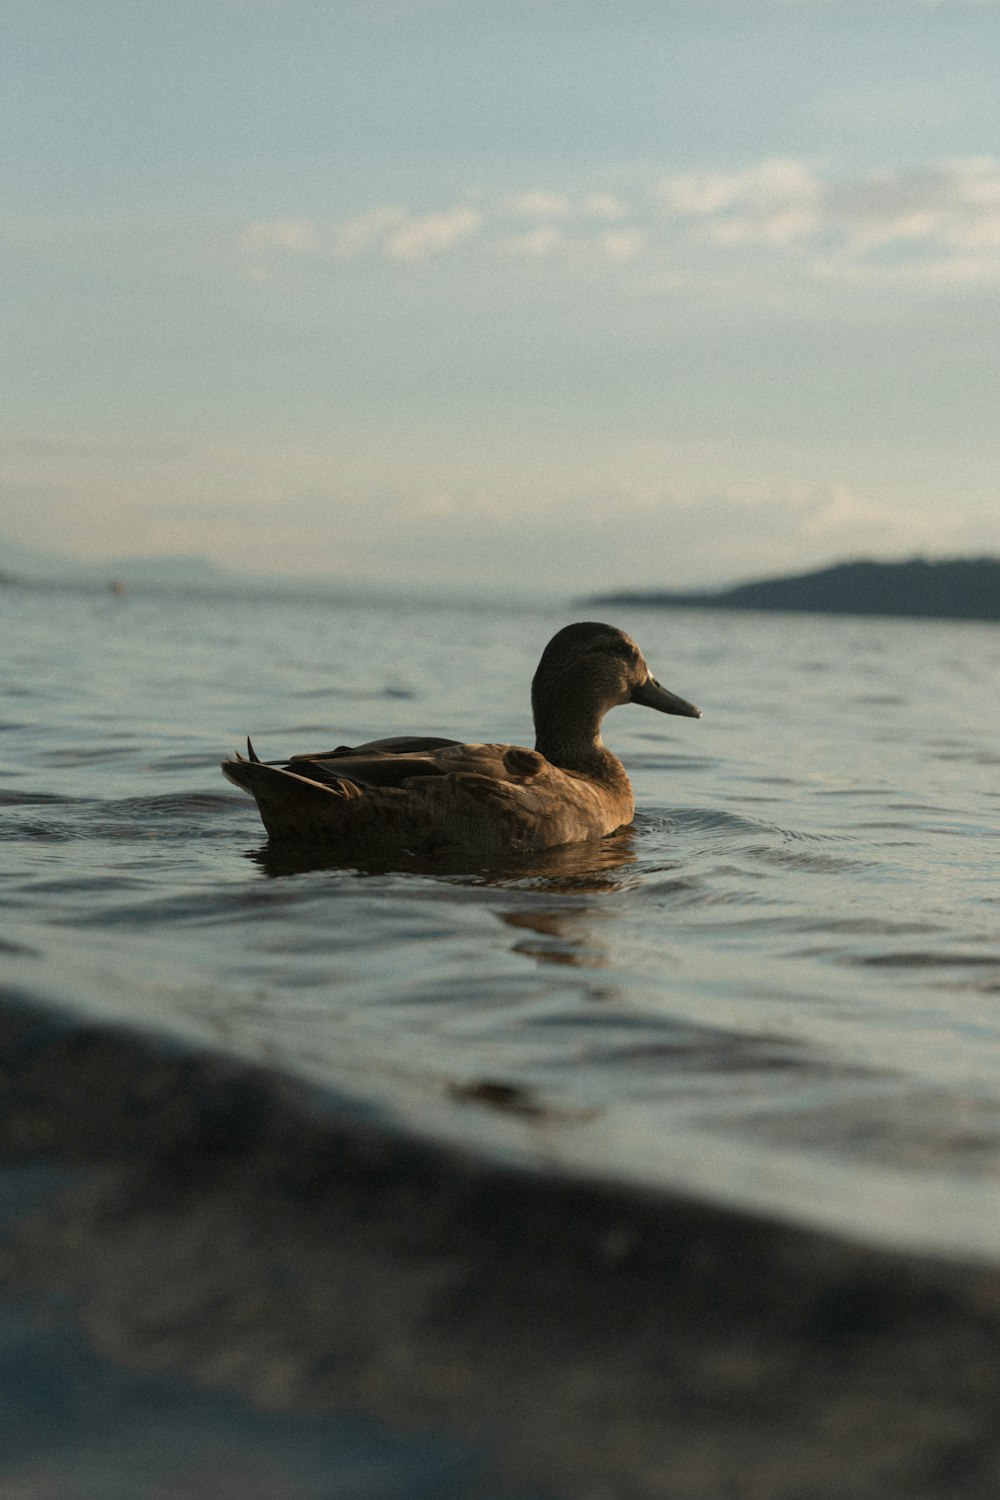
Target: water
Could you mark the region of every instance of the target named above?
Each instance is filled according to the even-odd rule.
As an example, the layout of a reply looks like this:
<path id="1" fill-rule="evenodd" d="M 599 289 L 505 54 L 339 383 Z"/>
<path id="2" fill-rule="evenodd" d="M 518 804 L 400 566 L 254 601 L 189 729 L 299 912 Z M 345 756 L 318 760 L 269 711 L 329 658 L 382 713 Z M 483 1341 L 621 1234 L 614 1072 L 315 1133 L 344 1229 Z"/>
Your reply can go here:
<path id="1" fill-rule="evenodd" d="M 9 589 L 0 592 L 0 806 L 4 970 L 13 988 L 40 1001 L 200 1039 L 348 1093 L 380 1118 L 545 1170 L 565 1168 L 758 1209 L 874 1243 L 997 1259 L 1000 1252 L 1000 745 L 997 735 L 1000 629 L 986 624 L 639 610 L 614 615 L 639 641 L 660 680 L 704 708 L 700 723 L 619 708 L 604 731 L 631 771 L 639 810 L 633 831 L 524 869 L 461 875 L 311 866 L 271 858 L 252 802 L 221 779 L 217 763 L 250 733 L 264 758 L 406 731 L 530 744 L 528 684 L 542 646 L 560 625 L 594 611 L 193 598 Z"/>

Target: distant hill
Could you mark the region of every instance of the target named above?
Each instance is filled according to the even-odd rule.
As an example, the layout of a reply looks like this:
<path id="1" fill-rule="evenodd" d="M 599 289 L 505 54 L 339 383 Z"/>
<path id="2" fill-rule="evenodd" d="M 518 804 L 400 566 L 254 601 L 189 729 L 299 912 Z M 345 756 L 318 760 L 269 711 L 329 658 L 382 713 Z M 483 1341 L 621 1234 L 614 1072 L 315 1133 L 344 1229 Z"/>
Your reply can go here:
<path id="1" fill-rule="evenodd" d="M 197 555 L 139 555 L 83 561 L 54 551 L 26 547 L 9 541 L 0 530 L 0 589 L 40 589 L 127 596 L 152 594 L 180 599 L 241 599 L 259 602 L 310 601 L 329 604 L 400 605 L 448 602 L 466 609 L 512 604 L 511 591 L 501 586 L 416 584 L 386 583 L 336 574 L 295 575 L 246 573 Z M 549 593 L 526 588 L 515 598 L 528 607 L 552 602 Z"/>
<path id="2" fill-rule="evenodd" d="M 100 561 L 84 561 L 54 550 L 25 546 L 0 534 L 0 575 L 8 582 L 39 582 L 104 583 L 117 577 L 132 582 L 164 584 L 195 584 L 215 582 L 228 577 L 238 577 L 212 561 L 195 555 L 119 557 Z"/>
<path id="3" fill-rule="evenodd" d="M 91 575 L 99 573 L 102 578 L 112 576 L 131 584 L 152 584 L 163 587 L 196 587 L 221 583 L 238 577 L 214 562 L 196 555 L 140 556 L 113 559 L 100 565 L 90 565 L 87 570 Z"/>
<path id="4" fill-rule="evenodd" d="M 749 582 L 717 592 L 619 592 L 593 597 L 587 603 L 744 610 L 799 611 L 843 614 L 944 618 L 978 620 L 1000 620 L 1000 559 L 988 558 L 929 561 L 919 558 L 894 564 L 871 561 L 844 562 L 811 573 Z"/>
<path id="5" fill-rule="evenodd" d="M 39 578 L 76 576 L 78 566 L 57 552 L 24 545 L 9 538 L 0 531 L 0 575 L 4 582 L 17 582 Z"/>

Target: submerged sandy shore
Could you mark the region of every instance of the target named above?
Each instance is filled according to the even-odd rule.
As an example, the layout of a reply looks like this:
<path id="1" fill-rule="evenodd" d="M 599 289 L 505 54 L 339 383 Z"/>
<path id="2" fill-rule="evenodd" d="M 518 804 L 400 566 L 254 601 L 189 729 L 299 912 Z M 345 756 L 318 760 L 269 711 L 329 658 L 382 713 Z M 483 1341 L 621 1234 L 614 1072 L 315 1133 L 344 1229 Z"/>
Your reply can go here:
<path id="1" fill-rule="evenodd" d="M 889 1253 L 694 1202 L 523 1171 L 403 1135 L 284 1076 L 138 1033 L 86 1025 L 11 1000 L 0 1012 L 0 1061 L 7 1099 L 0 1123 L 0 1201 L 4 1206 L 0 1288 L 22 1339 L 43 1298 L 66 1346 L 83 1333 L 87 1348 L 133 1387 L 154 1372 L 183 1383 L 193 1405 L 234 1398 L 266 1428 L 276 1412 L 317 1423 L 347 1411 L 370 1422 L 368 1445 L 413 1440 L 449 1445 L 454 1462 L 431 1485 L 401 1473 L 397 1489 L 356 1487 L 350 1494 L 528 1497 L 782 1500 L 963 1497 L 994 1492 L 1000 1479 L 1000 1271 Z M 15 1472 L 0 1449 L 0 1493 L 16 1479 L 26 1497 L 24 1474 L 44 1473 L 43 1455 Z M 318 1493 L 286 1475 L 276 1496 Z"/>

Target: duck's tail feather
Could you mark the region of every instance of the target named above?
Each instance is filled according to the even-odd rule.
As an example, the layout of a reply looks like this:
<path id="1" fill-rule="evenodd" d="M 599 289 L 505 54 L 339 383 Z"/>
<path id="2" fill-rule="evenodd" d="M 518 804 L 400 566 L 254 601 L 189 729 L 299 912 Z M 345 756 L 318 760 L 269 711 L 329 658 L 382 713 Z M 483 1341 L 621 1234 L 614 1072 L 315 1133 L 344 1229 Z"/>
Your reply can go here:
<path id="1" fill-rule="evenodd" d="M 247 743 L 253 757 L 247 761 L 239 754 L 221 763 L 222 774 L 255 798 L 262 821 L 271 837 L 290 837 L 307 842 L 328 842 L 336 837 L 342 823 L 345 804 L 363 796 L 362 789 L 351 781 L 331 779 L 323 784 L 293 772 L 261 762 Z"/>

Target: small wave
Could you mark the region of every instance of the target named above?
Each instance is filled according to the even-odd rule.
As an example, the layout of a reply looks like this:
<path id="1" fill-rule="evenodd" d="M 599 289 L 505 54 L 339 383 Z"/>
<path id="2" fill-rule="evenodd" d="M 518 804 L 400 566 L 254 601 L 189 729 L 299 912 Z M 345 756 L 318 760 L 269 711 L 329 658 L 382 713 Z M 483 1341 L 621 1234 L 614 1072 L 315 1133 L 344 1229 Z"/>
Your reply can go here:
<path id="1" fill-rule="evenodd" d="M 1000 754 L 970 748 L 961 750 L 939 751 L 934 754 L 933 759 L 940 761 L 966 762 L 986 766 L 993 766 L 1000 765 Z"/>
<path id="2" fill-rule="evenodd" d="M 31 820 L 5 823 L 0 823 L 0 842 L 32 842 L 38 840 L 61 842 L 69 841 L 78 836 L 67 824 Z"/>
<path id="3" fill-rule="evenodd" d="M 715 763 L 706 757 L 644 753 L 627 755 L 625 759 L 630 772 L 643 771 L 710 771 Z"/>
<path id="4" fill-rule="evenodd" d="M 882 1086 L 874 1085 L 874 1075 L 867 1075 L 864 1089 L 851 1088 L 844 1096 L 806 1110 L 749 1112 L 740 1125 L 750 1136 L 763 1136 L 776 1142 L 870 1164 L 876 1161 L 898 1172 L 946 1171 L 968 1177 L 995 1177 L 1000 1175 L 1000 1111 L 992 1101 L 979 1100 L 957 1091 L 919 1089 L 908 1080 L 883 1075 Z"/>
<path id="5" fill-rule="evenodd" d="M 403 685 L 389 684 L 377 689 L 351 688 L 333 685 L 301 690 L 295 696 L 300 699 L 310 699 L 333 698 L 364 701 L 401 700 L 413 700 L 418 696 L 415 691 Z"/>
<path id="6" fill-rule="evenodd" d="M 833 874 L 869 871 L 878 868 L 877 864 L 873 861 L 803 851 L 785 846 L 756 845 L 746 850 L 747 855 L 764 863 L 790 868 L 803 873 Z"/>
<path id="7" fill-rule="evenodd" d="M 10 941 L 0 938 L 0 953 L 6 954 L 12 957 L 25 957 L 40 958 L 44 956 L 42 950 L 22 943 Z"/>
<path id="8" fill-rule="evenodd" d="M 100 804 L 102 809 L 113 815 L 141 818 L 150 818 L 206 816 L 231 808 L 235 802 L 242 806 L 245 801 L 225 792 L 189 792 L 160 794 L 144 798 L 128 798 Z"/>
<path id="9" fill-rule="evenodd" d="M 866 966 L 893 968 L 1000 968 L 1000 952 L 981 953 L 941 950 L 913 950 L 859 955 L 845 955 L 845 961 Z"/>
<path id="10" fill-rule="evenodd" d="M 737 833 L 751 832 L 759 836 L 762 831 L 777 831 L 772 825 L 718 808 L 679 808 L 671 810 L 668 817 L 644 812 L 637 814 L 635 822 L 637 828 L 668 834 L 678 828 L 700 832 Z"/>
<path id="11" fill-rule="evenodd" d="M 838 918 L 830 916 L 816 919 L 794 919 L 788 922 L 789 929 L 799 932 L 845 933 L 851 935 L 865 935 L 898 936 L 918 934 L 924 935 L 935 930 L 934 924 L 924 921 L 889 920 L 884 918 L 855 916 L 848 918 Z"/>
<path id="12" fill-rule="evenodd" d="M 64 768 L 95 764 L 112 763 L 134 754 L 142 742 L 132 737 L 128 737 L 118 744 L 104 742 L 100 746 L 81 747 L 71 747 L 39 753 L 36 757 L 37 764 L 53 768 Z"/>
<path id="13" fill-rule="evenodd" d="M 37 806 L 62 804 L 69 805 L 79 800 L 61 795 L 36 791 L 21 792 L 12 790 L 1 790 L 0 795 L 0 807 Z"/>
<path id="14" fill-rule="evenodd" d="M 243 809 L 243 798 L 225 793 L 189 792 L 103 801 L 93 799 L 54 797 L 36 793 L 18 794 L 5 793 L 0 801 L 10 809 L 8 816 L 0 822 L 0 842 L 45 840 L 63 843 L 78 840 L 114 841 L 148 838 L 154 831 L 157 838 L 192 838 L 215 832 L 220 825 L 220 819 Z M 17 816 L 17 809 L 49 808 L 59 808 L 58 816 Z"/>
<path id="15" fill-rule="evenodd" d="M 208 756 L 202 751 L 179 752 L 167 754 L 155 759 L 144 762 L 141 768 L 144 773 L 155 772 L 167 772 L 191 770 L 204 770 L 207 764 L 212 764 L 220 760 L 225 747 L 220 747 L 218 755 Z"/>

